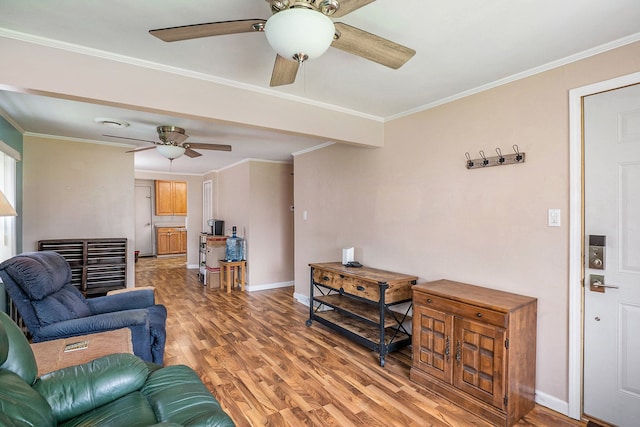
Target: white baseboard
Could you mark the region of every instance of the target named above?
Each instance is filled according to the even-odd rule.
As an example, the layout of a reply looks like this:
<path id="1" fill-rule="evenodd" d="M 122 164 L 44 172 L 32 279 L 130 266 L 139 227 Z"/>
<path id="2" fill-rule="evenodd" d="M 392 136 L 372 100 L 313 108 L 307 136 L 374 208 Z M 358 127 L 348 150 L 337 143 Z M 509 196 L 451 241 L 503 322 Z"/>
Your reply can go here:
<path id="1" fill-rule="evenodd" d="M 309 305 L 309 296 L 307 295 L 302 294 L 298 293 L 294 293 L 294 297 L 298 302 L 303 304 L 308 307 Z"/>
<path id="2" fill-rule="evenodd" d="M 187 269 L 197 269 L 199 268 L 198 264 L 187 264 Z"/>
<path id="3" fill-rule="evenodd" d="M 535 401 L 538 405 L 544 406 L 552 410 L 560 413 L 569 417 L 568 412 L 569 407 L 568 402 L 559 399 L 555 397 L 542 392 L 536 390 Z"/>
<path id="4" fill-rule="evenodd" d="M 284 282 L 267 284 L 255 285 L 246 285 L 246 289 L 249 293 L 250 292 L 273 289 L 294 286 L 294 282 L 292 281 L 288 281 L 290 282 Z"/>

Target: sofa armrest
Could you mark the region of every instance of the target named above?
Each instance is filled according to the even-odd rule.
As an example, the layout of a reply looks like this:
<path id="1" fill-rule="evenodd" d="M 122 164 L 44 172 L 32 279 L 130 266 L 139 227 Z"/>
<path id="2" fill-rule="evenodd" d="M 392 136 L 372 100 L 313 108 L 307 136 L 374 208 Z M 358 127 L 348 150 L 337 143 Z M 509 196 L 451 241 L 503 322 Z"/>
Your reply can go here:
<path id="1" fill-rule="evenodd" d="M 132 354 L 112 354 L 81 365 L 77 365 L 48 373 L 37 379 L 33 386 L 48 402 L 58 423 L 60 423 L 113 401 L 132 392 L 139 390 L 144 384 L 148 376 L 148 370 L 144 361 Z"/>
<path id="2" fill-rule="evenodd" d="M 145 309 L 127 310 L 118 312 L 108 313 L 68 320 L 47 325 L 41 328 L 34 334 L 33 341 L 37 342 L 88 334 L 118 329 L 126 327 L 132 328 L 136 327 L 140 327 L 148 331 L 149 317 L 149 312 Z"/>
<path id="3" fill-rule="evenodd" d="M 150 290 L 155 291 L 155 287 L 153 286 L 144 286 L 142 287 L 126 288 L 111 290 L 106 293 L 106 296 L 116 295 L 117 294 L 130 292 L 134 292 L 144 290 Z"/>
<path id="4" fill-rule="evenodd" d="M 184 365 L 172 365 L 157 370 L 151 373 L 141 391 L 146 397 L 154 411 L 157 419 L 181 424 L 188 427 L 235 427 L 234 422 L 207 388 L 198 375 L 193 369 Z M 175 398 L 180 395 L 180 399 Z"/>
<path id="5" fill-rule="evenodd" d="M 154 290 L 150 289 L 146 289 L 133 292 L 125 292 L 106 296 L 87 299 L 87 303 L 91 312 L 94 314 L 99 314 L 118 311 L 126 310 L 147 308 L 155 304 Z"/>

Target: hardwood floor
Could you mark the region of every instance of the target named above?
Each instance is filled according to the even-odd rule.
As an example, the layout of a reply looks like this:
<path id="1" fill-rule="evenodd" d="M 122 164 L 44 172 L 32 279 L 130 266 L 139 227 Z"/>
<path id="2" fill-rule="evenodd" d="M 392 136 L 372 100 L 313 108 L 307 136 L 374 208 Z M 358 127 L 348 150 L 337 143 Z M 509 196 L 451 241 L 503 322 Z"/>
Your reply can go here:
<path id="1" fill-rule="evenodd" d="M 186 270 L 184 257 L 173 258 L 141 258 L 136 265 L 136 286 L 155 286 L 157 301 L 167 306 L 168 311 L 165 365 L 185 364 L 194 368 L 238 426 L 365 426 L 369 427 L 446 426 L 467 426 L 486 427 L 490 424 L 426 390 L 409 379 L 410 353 L 407 349 L 388 354 L 384 368 L 379 367 L 377 354 L 344 338 L 316 322 L 310 327 L 305 326 L 309 309 L 292 298 L 293 287 L 254 292 L 234 290 L 231 294 L 206 288 L 197 280 L 197 270 Z M 541 406 L 537 406 L 517 426 L 586 426 L 583 422 L 572 420 Z"/>

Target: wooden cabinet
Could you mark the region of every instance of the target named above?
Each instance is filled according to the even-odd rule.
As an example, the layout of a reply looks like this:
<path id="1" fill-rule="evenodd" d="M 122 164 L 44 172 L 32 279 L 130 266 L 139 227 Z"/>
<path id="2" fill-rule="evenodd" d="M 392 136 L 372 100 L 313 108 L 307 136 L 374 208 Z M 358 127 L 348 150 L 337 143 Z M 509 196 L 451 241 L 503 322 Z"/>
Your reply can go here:
<path id="1" fill-rule="evenodd" d="M 536 323 L 537 299 L 529 297 L 446 280 L 438 281 L 413 286 L 413 334 L 412 341 L 413 361 L 410 373 L 411 379 L 478 415 L 498 426 L 511 426 L 534 407 L 535 386 L 536 338 Z"/>
<path id="2" fill-rule="evenodd" d="M 384 366 L 386 354 L 411 343 L 410 325 L 411 289 L 418 277 L 366 267 L 356 268 L 343 266 L 340 262 L 311 264 L 310 295 L 310 315 L 307 326 L 315 320 L 357 342 L 379 353 L 380 365 Z"/>
<path id="3" fill-rule="evenodd" d="M 187 216 L 187 182 L 177 181 L 167 181 L 157 180 L 155 183 L 155 211 L 156 215 L 161 216 L 176 215 L 183 216 Z"/>
<path id="4" fill-rule="evenodd" d="M 168 227 L 156 227 L 156 233 L 157 255 L 180 254 L 186 253 L 187 239 L 187 234 L 186 229 L 182 228 Z"/>
<path id="5" fill-rule="evenodd" d="M 38 241 L 38 251 L 55 251 L 62 255 L 70 265 L 72 275 L 71 283 L 79 289 L 86 297 L 101 296 L 111 290 L 122 289 L 126 287 L 127 275 L 127 238 L 109 238 L 105 239 L 66 239 L 44 240 Z"/>

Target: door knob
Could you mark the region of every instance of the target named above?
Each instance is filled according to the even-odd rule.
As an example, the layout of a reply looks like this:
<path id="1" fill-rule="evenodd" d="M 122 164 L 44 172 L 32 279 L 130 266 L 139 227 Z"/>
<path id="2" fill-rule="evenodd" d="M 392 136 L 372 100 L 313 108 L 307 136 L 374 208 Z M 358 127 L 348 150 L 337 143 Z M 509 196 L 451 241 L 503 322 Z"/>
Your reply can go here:
<path id="1" fill-rule="evenodd" d="M 606 289 L 619 289 L 619 287 L 614 285 L 604 285 L 604 276 L 600 275 L 595 275 L 591 274 L 589 278 L 590 291 L 595 292 L 604 293 Z"/>

